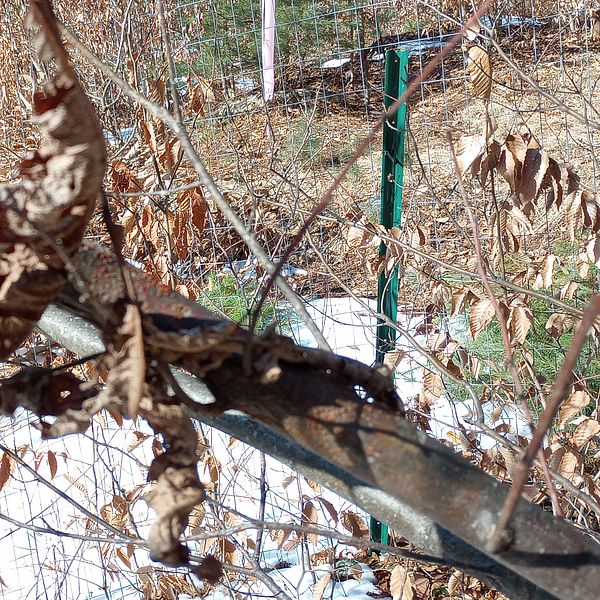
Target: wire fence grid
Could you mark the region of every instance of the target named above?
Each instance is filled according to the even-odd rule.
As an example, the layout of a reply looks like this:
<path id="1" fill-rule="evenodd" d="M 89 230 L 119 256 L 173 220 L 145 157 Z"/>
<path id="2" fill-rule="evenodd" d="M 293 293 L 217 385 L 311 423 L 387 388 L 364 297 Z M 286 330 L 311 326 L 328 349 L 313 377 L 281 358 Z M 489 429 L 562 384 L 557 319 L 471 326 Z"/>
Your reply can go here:
<path id="1" fill-rule="evenodd" d="M 409 49 L 408 79 L 415 78 L 471 13 L 471 3 L 456 0 L 422 1 L 294 0 L 276 2 L 275 91 L 271 102 L 262 100 L 261 2 L 254 0 L 165 1 L 183 119 L 216 184 L 275 262 L 289 247 L 291 239 L 382 113 L 385 50 Z M 127 100 L 121 90 L 73 51 L 76 67 L 101 116 L 111 159 L 107 183 L 115 219 L 125 226 L 128 257 L 157 278 L 230 318 L 245 321 L 263 292 L 266 273 L 208 197 L 204 203 L 182 191 L 172 196 L 150 194 L 195 183 L 196 176 L 163 126 Z M 490 109 L 503 135 L 530 131 L 557 162 L 574 164 L 584 185 L 596 191 L 600 155 L 598 130 L 589 125 L 598 119 L 600 68 L 600 12 L 594 1 L 514 1 L 496 2 L 483 25 L 491 32 L 486 44 L 493 56 L 493 87 Z M 0 598 L 91 598 L 167 597 L 204 592 L 184 574 L 146 571 L 146 551 L 103 541 L 103 530 L 14 461 L 11 484 L 0 492 L 0 512 L 26 524 L 43 527 L 43 534 L 3 522 L 0 535 L 7 553 L 0 569 Z M 337 348 L 371 362 L 374 357 L 374 298 L 377 292 L 379 238 L 366 233 L 379 222 L 382 140 L 379 133 L 333 193 L 332 200 L 291 255 L 284 274 Z M 401 240 L 436 258 L 468 269 L 473 250 L 446 134 L 484 134 L 486 112 L 470 86 L 466 48 L 457 47 L 409 101 Z M 92 435 L 102 442 L 74 438 L 42 444 L 29 427 L 30 417 L 20 414 L 15 421 L 1 421 L 0 441 L 24 459 L 35 456 L 35 472 L 126 533 L 145 533 L 150 518 L 140 499 L 154 448 L 150 432 L 131 424 L 122 428 L 108 415 L 94 425 Z M 56 1 L 58 16 L 104 61 L 133 87 L 170 109 L 174 108 L 155 4 L 136 0 Z M 25 2 L 6 0 L 0 20 L 0 181 L 18 178 L 18 164 L 37 142 L 31 120 L 31 95 L 51 68 L 38 62 L 22 24 Z M 197 534 L 237 523 L 241 513 L 259 519 L 264 478 L 258 453 L 209 429 L 198 433 L 206 444 L 205 477 L 221 508 L 207 509 L 197 525 Z M 319 523 L 337 526 L 321 499 L 329 499 L 324 490 L 272 462 L 264 518 L 300 523 L 308 498 L 319 507 Z M 565 272 L 576 272 L 579 246 L 568 239 L 558 211 L 541 211 L 531 231 L 521 236 L 521 250 L 504 257 L 511 274 L 525 268 L 532 248 L 558 257 Z M 428 307 L 440 281 L 449 288 L 470 282 L 464 275 L 444 275 L 409 265 L 400 272 L 400 309 L 405 327 L 426 334 Z M 529 351 L 542 379 L 560 366 L 566 343 L 539 335 Z M 283 332 L 304 336 L 299 320 L 272 289 L 259 327 L 277 322 Z M 239 535 L 230 542 L 200 542 L 194 547 L 246 565 L 257 537 Z M 406 394 L 419 395 L 425 359 L 416 356 L 410 343 L 400 336 L 397 345 L 410 356 L 399 373 Z M 51 366 L 63 358 L 55 345 L 35 337 L 21 354 L 22 363 Z M 498 329 L 490 326 L 467 351 L 484 360 L 502 362 L 503 349 Z M 268 565 L 287 558 L 286 549 L 298 551 L 307 571 L 311 569 L 303 539 L 272 537 Z M 467 317 L 447 315 L 435 324 L 467 344 Z M 493 210 L 476 185 L 468 186 L 469 200 L 483 223 Z M 534 326 L 541 330 L 554 309 L 541 303 Z M 583 359 L 586 377 L 596 377 L 592 347 Z M 90 535 L 91 542 L 53 535 L 51 530 Z M 318 548 L 330 561 L 338 546 L 325 540 Z M 97 218 L 89 235 L 103 241 L 108 239 Z M 331 497 L 339 514 L 352 507 Z M 186 211 L 187 223 L 176 224 L 176 213 Z M 447 416 L 451 429 L 457 427 L 455 410 Z M 596 271 L 588 287 L 598 288 Z M 522 71 L 536 84 L 523 83 Z"/>

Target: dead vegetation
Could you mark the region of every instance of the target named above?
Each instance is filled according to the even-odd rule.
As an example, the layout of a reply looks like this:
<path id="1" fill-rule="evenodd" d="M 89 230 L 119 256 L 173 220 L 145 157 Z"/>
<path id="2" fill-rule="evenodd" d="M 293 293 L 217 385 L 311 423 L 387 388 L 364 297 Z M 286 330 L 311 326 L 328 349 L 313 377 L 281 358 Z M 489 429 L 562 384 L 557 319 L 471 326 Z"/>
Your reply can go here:
<path id="1" fill-rule="evenodd" d="M 453 56 L 410 102 L 409 162 L 404 189 L 404 227 L 388 231 L 377 224 L 378 173 L 381 157 L 379 138 L 355 165 L 290 261 L 306 273 L 290 277 L 294 287 L 302 296 L 375 295 L 377 273 L 400 269 L 403 306 L 423 320 L 419 328 L 426 350 L 422 392 L 408 404 L 410 420 L 429 430 L 430 411 L 442 397 L 460 388 L 473 390 L 479 402 L 495 406 L 489 417 L 474 419 L 475 427 L 505 441 L 493 450 L 482 448 L 475 433 L 458 427 L 444 442 L 499 481 L 511 482 L 528 438 L 513 434 L 507 424 L 498 422 L 504 406 L 523 402 L 538 411 L 552 386 L 532 347 L 544 333 L 563 351 L 581 317 L 581 308 L 596 285 L 600 221 L 595 183 L 597 147 L 593 84 L 599 71 L 596 39 L 550 25 L 498 39 L 498 48 L 487 37 Z M 303 80 L 290 67 L 282 72 L 281 86 L 312 93 L 277 99 L 271 110 L 255 109 L 253 92 L 228 99 L 219 84 L 201 76 L 188 78 L 181 100 L 193 141 L 224 196 L 269 254 L 278 257 L 375 120 L 380 95 L 370 93 L 371 114 L 361 114 L 366 100 L 355 55 L 347 67 L 324 82 L 320 71 L 305 72 Z M 115 100 L 116 113 L 109 113 L 106 97 L 100 111 L 104 129 L 121 130 L 124 123 L 132 128 L 128 143 L 109 144 L 106 190 L 117 240 L 125 256 L 142 264 L 148 278 L 138 285 L 166 284 L 190 300 L 201 299 L 223 266 L 245 261 L 235 275 L 248 268 L 249 250 L 203 189 L 179 139 L 157 118 Z M 102 397 L 112 396 L 111 414 L 145 417 L 165 441 L 166 452 L 150 467 L 151 479 L 160 481 L 154 492 L 158 521 L 150 536 L 153 555 L 169 565 L 187 564 L 186 551 L 179 541 L 192 509 L 205 497 L 194 465 L 204 461 L 216 486 L 220 467 L 211 453 L 198 457 L 192 425 L 184 410 L 169 399 L 164 370 L 153 371 L 146 360 L 188 361 L 188 369 L 221 385 L 218 372 L 234 351 L 244 357 L 243 334 L 221 325 L 186 348 L 144 316 L 124 293 L 117 300 L 127 305 L 110 334 L 111 355 L 94 369 L 111 374 Z M 544 457 L 552 471 L 563 515 L 593 534 L 598 532 L 597 447 L 599 439 L 595 333 L 553 429 Z M 91 207 L 88 197 L 60 196 L 60 217 L 72 210 L 79 219 L 64 232 L 49 228 L 48 215 L 43 213 L 44 230 L 18 230 L 13 221 L 18 194 L 30 192 L 26 181 L 58 181 L 65 162 L 50 160 L 57 151 L 82 164 L 81 156 L 47 145 L 20 170 L 24 182 L 4 189 L 10 229 L 24 238 L 34 254 L 18 258 L 28 276 L 43 255 L 42 268 L 58 278 L 33 291 L 25 277 L 26 294 L 40 304 L 23 315 L 19 277 L 5 295 L 5 350 L 11 352 L 64 285 L 66 264 L 48 238 L 62 240 L 61 251 L 70 256 L 79 244 Z M 493 302 L 477 277 L 471 225 L 456 186 L 452 144 L 471 208 L 476 213 L 488 271 L 525 393 L 520 399 L 501 359 L 483 358 L 474 345 L 452 336 L 445 328 L 447 316 L 466 315 L 473 343 L 499 320 Z M 501 598 L 473 578 L 444 567 L 391 562 L 384 558 L 371 560 L 380 571 L 379 588 L 395 598 L 446 597 Z M 2 119 L 1 178 L 14 180 L 15 166 L 38 141 L 28 122 L 29 96 L 25 55 L 3 45 L 5 64 L 19 74 L 13 87 L 4 85 L 1 99 L 10 116 Z M 19 404 L 46 415 L 72 410 L 92 411 L 88 387 L 68 373 L 39 382 L 39 397 L 32 394 L 31 375 L 24 372 L 3 384 L 5 413 Z M 281 367 L 303 363 L 283 341 L 255 347 L 261 356 L 253 384 L 279 380 Z M 171 103 L 162 75 L 142 80 L 144 51 L 129 55 L 127 77 L 160 105 Z M 143 592 L 158 598 L 159 580 L 178 593 L 191 592 L 179 575 L 155 571 L 138 573 Z M 531 502 L 550 508 L 550 491 L 543 464 L 536 464 L 524 493 Z M 48 140 L 43 118 L 69 95 L 74 79 L 37 102 L 41 137 Z M 104 507 L 103 519 L 129 536 L 120 494 Z M 528 73 L 535 42 L 537 88 L 517 77 L 514 67 L 499 58 L 500 49 Z M 89 223 L 88 235 L 106 244 L 111 241 L 98 210 Z M 104 84 L 79 57 L 83 79 L 97 92 Z M 0 489 L 8 482 L 14 465 L 4 452 L 0 469 Z M 217 579 L 221 569 L 208 561 L 194 568 L 208 579 Z M 16 3 L 8 4 L 12 35 L 19 39 Z M 86 37 L 89 45 L 100 47 L 100 20 Z M 74 427 L 72 414 L 46 429 L 47 436 L 59 432 L 61 423 Z M 105 259 L 98 252 L 83 259 L 84 271 Z M 126 567 L 134 550 L 128 546 L 115 555 Z M 314 522 L 306 502 L 302 503 L 302 526 Z M 382 70 L 371 70 L 369 84 L 379 87 Z M 321 101 L 325 83 L 339 101 Z M 223 543 L 222 559 L 233 560 L 235 550 Z M 162 399 L 147 398 L 149 385 L 157 386 Z M 374 384 L 357 370 L 353 384 Z M 45 455 L 53 480 L 57 456 Z M 257 264 L 254 277 L 260 281 L 267 269 Z M 179 444 L 181 430 L 189 429 L 185 448 Z M 329 581 L 322 578 L 314 588 L 322 594 Z M 379 240 L 387 243 L 387 254 L 378 257 Z M 409 67 L 415 76 L 424 54 Z M 352 526 L 346 530 L 360 538 L 366 534 Z M 372 389 L 385 397 L 380 382 Z M 99 146 L 92 153 L 102 162 Z M 322 561 L 337 564 L 335 555 Z M 158 32 L 148 27 L 149 40 Z"/>

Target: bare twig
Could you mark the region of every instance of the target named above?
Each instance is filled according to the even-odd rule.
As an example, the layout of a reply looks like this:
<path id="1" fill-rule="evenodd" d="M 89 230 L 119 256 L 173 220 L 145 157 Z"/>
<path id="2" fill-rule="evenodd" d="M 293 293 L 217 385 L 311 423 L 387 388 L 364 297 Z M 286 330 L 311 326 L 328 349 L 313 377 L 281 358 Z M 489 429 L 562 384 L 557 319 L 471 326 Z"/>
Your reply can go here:
<path id="1" fill-rule="evenodd" d="M 247 228 L 220 191 L 191 142 L 185 129 L 166 108 L 148 99 L 133 88 L 92 52 L 66 27 L 60 23 L 60 31 L 69 42 L 95 67 L 114 83 L 119 86 L 123 93 L 157 118 L 173 131 L 180 142 L 184 151 L 197 173 L 199 181 L 207 190 L 212 197 L 222 213 L 233 226 L 239 236 L 246 244 L 251 252 L 255 254 L 267 272 L 272 275 L 283 294 L 306 325 L 321 349 L 331 350 L 322 333 L 295 292 L 280 274 L 276 272 L 276 267 L 266 253 L 260 244 Z"/>
<path id="2" fill-rule="evenodd" d="M 305 526 L 288 523 L 271 522 L 258 519 L 254 519 L 244 516 L 247 522 L 223 529 L 185 537 L 183 541 L 188 542 L 224 538 L 229 538 L 237 533 L 251 529 L 275 531 L 290 531 L 298 534 L 309 535 L 314 534 L 358 548 L 370 550 L 376 550 L 424 564 L 430 564 L 447 565 L 447 561 L 438 557 L 400 549 L 395 546 L 380 543 L 364 538 L 344 534 L 336 530 L 319 526 Z M 238 511 L 228 508 L 228 510 L 243 517 Z"/>
<path id="3" fill-rule="evenodd" d="M 406 342 L 434 367 L 451 381 L 465 390 L 472 400 L 475 413 L 478 421 L 483 421 L 484 416 L 481 406 L 481 402 L 474 388 L 466 381 L 458 377 L 453 373 L 431 352 L 420 344 L 412 334 L 408 330 L 392 320 L 386 314 L 374 312 L 365 301 L 357 296 L 333 271 L 327 267 L 327 263 L 318 247 L 309 235 L 309 242 L 314 252 L 328 271 L 330 275 L 343 290 L 356 302 L 375 316 L 379 320 L 399 333 Z"/>
<path id="4" fill-rule="evenodd" d="M 84 534 L 79 534 L 58 530 L 49 526 L 44 527 L 33 525 L 29 523 L 17 520 L 12 518 L 7 515 L 0 513 L 0 519 L 14 526 L 19 529 L 25 529 L 37 533 L 41 533 L 58 537 L 81 540 L 86 542 L 95 543 L 107 544 L 116 546 L 119 545 L 133 544 L 139 547 L 146 547 L 147 543 L 144 539 L 122 539 L 111 537 L 106 537 L 92 536 L 88 533 Z"/>
<path id="5" fill-rule="evenodd" d="M 0 443 L 0 450 L 6 454 L 23 468 L 27 470 L 35 479 L 48 488 L 54 493 L 68 502 L 76 509 L 100 526 L 110 531 L 118 537 L 135 543 L 138 539 L 126 534 L 112 525 L 88 510 L 67 494 L 55 486 L 38 473 L 36 470 L 29 465 L 14 451 Z"/>

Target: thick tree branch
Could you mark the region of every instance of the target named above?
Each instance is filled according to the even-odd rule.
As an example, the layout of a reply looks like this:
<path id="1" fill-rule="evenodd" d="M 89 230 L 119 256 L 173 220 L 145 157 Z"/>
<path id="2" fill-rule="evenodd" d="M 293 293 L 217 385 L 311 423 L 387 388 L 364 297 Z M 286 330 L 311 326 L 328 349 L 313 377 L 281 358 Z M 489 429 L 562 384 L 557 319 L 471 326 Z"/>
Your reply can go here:
<path id="1" fill-rule="evenodd" d="M 319 368 L 314 360 L 293 362 L 279 357 L 280 374 L 273 381 L 265 381 L 260 370 L 245 371 L 244 348 L 240 347 L 220 360 L 219 365 L 207 370 L 204 359 L 199 361 L 191 354 L 176 361 L 202 376 L 217 401 L 213 409 L 241 411 L 308 451 L 304 456 L 308 464 L 298 468 L 302 471 L 313 467 L 317 455 L 324 473 L 314 478 L 341 491 L 330 471 L 337 466 L 340 481 L 347 481 L 341 493 L 367 510 L 402 529 L 410 520 L 413 537 L 425 537 L 418 530 L 423 522 L 430 533 L 442 528 L 454 545 L 453 554 L 462 545 L 460 558 L 463 563 L 465 547 L 478 559 L 472 572 L 514 597 L 543 597 L 588 598 L 593 591 L 600 562 L 600 552 L 597 545 L 573 527 L 523 500 L 519 502 L 514 518 L 515 538 L 510 550 L 493 557 L 485 557 L 486 534 L 495 523 L 508 489 L 412 427 L 383 402 L 368 404 L 356 395 L 353 380 L 344 373 Z M 176 300 L 171 294 L 170 305 L 176 307 L 188 331 L 218 331 L 213 320 L 191 316 L 184 299 Z M 226 430 L 231 426 L 231 415 L 207 415 L 206 405 L 198 405 L 195 417 Z M 233 434 L 270 453 L 286 454 L 269 448 L 262 431 L 259 441 L 248 433 L 239 435 L 240 422 Z M 145 309 L 154 312 L 169 310 L 164 299 L 146 300 Z M 394 508 L 402 507 L 401 516 L 389 514 L 389 498 L 395 498 Z M 253 347 L 266 349 L 268 342 L 255 339 Z M 60 300 L 68 304 L 72 299 L 66 289 Z M 245 419 L 243 430 L 252 430 L 253 422 Z M 93 318 L 94 310 L 79 307 L 82 312 Z M 438 550 L 446 551 L 436 535 Z M 281 341 L 273 342 L 274 356 Z M 163 325 L 174 327 L 177 321 L 167 321 Z M 434 553 L 425 545 L 420 545 L 427 553 Z M 498 568 L 504 575 L 497 579 Z M 296 445 L 294 456 L 300 456 Z M 187 335 L 179 328 L 179 336 Z"/>

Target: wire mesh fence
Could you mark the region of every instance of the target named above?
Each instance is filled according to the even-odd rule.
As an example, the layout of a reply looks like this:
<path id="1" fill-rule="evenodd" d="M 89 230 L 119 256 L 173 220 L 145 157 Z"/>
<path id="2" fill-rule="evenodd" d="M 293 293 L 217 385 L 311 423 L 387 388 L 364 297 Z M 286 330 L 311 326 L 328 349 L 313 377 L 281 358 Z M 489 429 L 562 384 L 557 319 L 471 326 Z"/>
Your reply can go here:
<path id="1" fill-rule="evenodd" d="M 465 199 L 479 221 L 480 236 L 494 281 L 509 282 L 502 295 L 534 415 L 571 339 L 568 318 L 548 297 L 580 307 L 598 286 L 595 213 L 567 205 L 567 179 L 555 178 L 564 203 L 548 201 L 553 179 L 549 157 L 579 180 L 579 200 L 596 193 L 599 163 L 600 8 L 592 1 L 495 2 L 471 40 L 468 36 L 423 80 L 422 69 L 446 46 L 472 12 L 471 4 L 458 0 L 422 1 L 294 0 L 275 3 L 274 98 L 263 101 L 263 3 L 253 0 L 166 1 L 175 78 L 169 83 L 168 59 L 154 2 L 85 0 L 79 3 L 55 2 L 63 22 L 127 84 L 182 117 L 192 141 L 226 200 L 274 262 L 290 251 L 283 274 L 337 349 L 372 363 L 375 353 L 377 275 L 383 270 L 400 269 L 400 328 L 397 378 L 416 419 L 456 446 L 466 443 L 457 417 L 467 409 L 458 400 L 436 414 L 434 405 L 443 397 L 462 400 L 465 393 L 450 376 L 465 378 L 493 408 L 514 407 L 514 385 L 500 382 L 506 350 L 476 278 L 476 252 Z M 228 318 L 247 323 L 265 290 L 267 272 L 202 188 L 175 135 L 160 121 L 128 100 L 119 81 L 108 79 L 74 48 L 75 64 L 100 115 L 110 155 L 106 189 L 114 220 L 122 226 L 125 256 L 156 279 Z M 144 571 L 148 556 L 128 545 L 112 546 L 74 504 L 64 506 L 55 494 L 47 504 L 37 482 L 35 503 L 29 484 L 3 487 L 1 512 L 23 523 L 43 523 L 46 537 L 54 530 L 76 531 L 96 538 L 77 559 L 78 541 L 39 544 L 34 528 L 13 549 L 10 586 L 0 585 L 0 597 L 97 597 L 126 597 L 133 592 L 157 599 L 161 585 L 174 593 L 205 594 L 182 574 Z M 150 432 L 131 427 L 126 433 L 109 417 L 96 426 L 102 444 L 47 446 L 26 435 L 27 416 L 19 416 L 18 427 L 7 425 L 1 442 L 22 457 L 35 456 L 35 471 L 127 535 L 145 531 L 148 515 L 138 509 L 144 473 L 155 449 Z M 318 514 L 314 521 L 333 526 L 352 509 L 286 469 L 276 474 L 267 499 L 259 455 L 211 432 L 207 435 L 205 468 L 218 504 L 211 515 L 200 514 L 191 535 L 233 526 L 246 517 L 308 523 L 307 502 Z M 36 144 L 31 97 L 51 67 L 37 61 L 22 25 L 24 2 L 8 0 L 0 20 L 0 180 L 17 179 L 19 163 Z M 408 132 L 402 195 L 402 227 L 396 232 L 380 229 L 382 134 L 377 132 L 359 158 L 345 171 L 354 152 L 383 115 L 384 60 L 387 50 L 409 50 L 407 80 L 419 83 L 408 103 Z M 491 164 L 480 145 L 458 179 L 453 154 L 463 157 L 478 135 L 489 145 L 491 128 L 505 155 L 516 137 L 544 151 L 544 167 L 528 167 L 528 181 L 537 182 L 531 201 L 513 204 L 515 175 L 490 166 L 491 187 L 480 180 L 481 164 Z M 274 287 L 261 311 L 259 329 L 276 326 L 306 343 L 314 343 L 297 316 Z M 214 551 L 229 562 L 256 560 L 257 535 L 239 536 L 232 541 L 198 541 L 197 552 Z M 474 92 L 471 47 L 483 47 L 492 59 L 489 103 Z M 580 384 L 595 404 L 598 399 L 597 351 L 591 343 L 580 359 Z M 306 537 L 273 535 L 269 546 L 271 565 L 307 550 Z M 333 197 L 295 248 L 290 242 L 329 187 Z M 89 237 L 108 242 L 99 213 L 91 224 Z M 335 543 L 309 550 L 336 564 Z M 583 469 L 565 475 L 591 494 Z M 114 451 L 127 445 L 144 449 L 135 461 Z M 526 435 L 522 420 L 508 416 L 513 436 Z M 23 479 L 38 480 L 13 458 L 11 469 Z M 538 293 L 529 304 L 523 304 L 523 287 Z M 5 544 L 21 528 L 6 523 Z M 56 361 L 50 345 L 42 353 L 50 367 Z M 24 352 L 31 361 L 39 341 L 32 340 Z M 583 516 L 586 525 L 597 530 L 596 518 Z M 432 379 L 435 363 L 447 370 Z M 509 478 L 510 465 L 506 456 L 502 476 Z M 240 580 L 231 581 L 230 590 L 241 591 Z M 426 353 L 415 352 L 415 338 Z M 299 560 L 310 571 L 310 560 Z"/>

